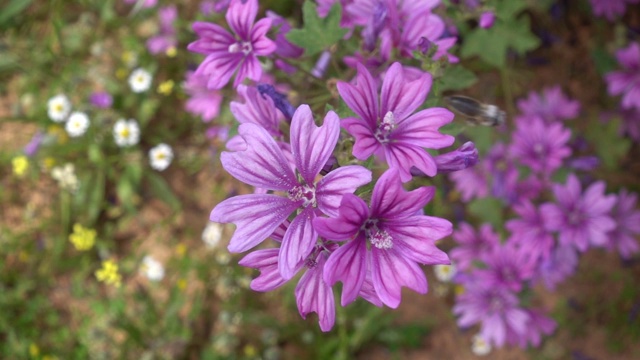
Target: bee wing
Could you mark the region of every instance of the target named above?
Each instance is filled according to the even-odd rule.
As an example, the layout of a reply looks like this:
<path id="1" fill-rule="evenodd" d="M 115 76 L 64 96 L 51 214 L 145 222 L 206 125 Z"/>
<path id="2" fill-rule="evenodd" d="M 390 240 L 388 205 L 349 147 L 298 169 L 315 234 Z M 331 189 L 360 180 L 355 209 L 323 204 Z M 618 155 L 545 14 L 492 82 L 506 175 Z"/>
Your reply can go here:
<path id="1" fill-rule="evenodd" d="M 474 118 L 482 115 L 483 111 L 483 104 L 476 100 L 472 98 L 464 96 L 458 95 L 452 95 L 454 96 L 445 97 L 445 101 L 446 101 L 450 108 L 459 114 L 470 118 Z"/>

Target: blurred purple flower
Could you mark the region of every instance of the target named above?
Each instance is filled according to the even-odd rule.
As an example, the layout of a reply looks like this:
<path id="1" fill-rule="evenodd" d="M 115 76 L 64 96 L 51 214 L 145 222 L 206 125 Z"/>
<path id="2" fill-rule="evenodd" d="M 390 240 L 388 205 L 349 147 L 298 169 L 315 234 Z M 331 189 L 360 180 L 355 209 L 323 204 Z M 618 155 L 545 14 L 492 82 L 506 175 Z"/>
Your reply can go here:
<path id="1" fill-rule="evenodd" d="M 245 4 L 240 0 L 232 0 L 225 17 L 235 36 L 216 24 L 204 22 L 194 22 L 193 29 L 200 38 L 187 46 L 190 51 L 207 55 L 196 71 L 196 74 L 208 77 L 207 87 L 211 89 L 219 89 L 225 86 L 236 71 L 238 70 L 233 86 L 236 87 L 246 78 L 256 81 L 260 80 L 262 73 L 262 68 L 257 56 L 267 56 L 276 50 L 276 43 L 267 38 L 266 34 L 271 26 L 272 20 L 265 17 L 254 24 L 258 9 L 258 0 L 247 0 Z"/>
<path id="2" fill-rule="evenodd" d="M 207 16 L 216 13 L 220 13 L 226 10 L 230 4 L 231 0 L 205 0 L 200 3 L 200 11 L 203 15 Z"/>
<path id="3" fill-rule="evenodd" d="M 468 223 L 461 222 L 457 230 L 453 232 L 452 237 L 459 245 L 450 251 L 450 257 L 459 269 L 464 270 L 469 269 L 473 261 L 484 258 L 493 252 L 494 247 L 499 246 L 500 240 L 498 234 L 494 232 L 490 224 L 482 224 L 478 232 Z"/>
<path id="4" fill-rule="evenodd" d="M 453 115 L 449 110 L 442 108 L 432 108 L 413 113 L 425 100 L 431 86 L 432 79 L 430 74 L 423 72 L 418 80 L 406 81 L 404 71 L 400 63 L 394 63 L 386 73 L 382 85 L 380 96 L 378 96 L 378 84 L 365 67 L 359 64 L 355 85 L 344 82 L 337 83 L 338 91 L 345 102 L 358 116 L 343 119 L 341 124 L 355 139 L 353 155 L 362 161 L 375 154 L 379 159 L 386 160 L 390 167 L 398 169 L 403 183 L 411 179 L 410 169 L 413 165 L 428 176 L 434 176 L 437 172 L 437 166 L 434 159 L 424 148 L 437 149 L 449 146 L 455 141 L 451 135 L 441 134 L 437 129 L 453 120 Z"/>
<path id="5" fill-rule="evenodd" d="M 313 222 L 314 227 L 319 234 L 327 239 L 347 242 L 330 255 L 325 268 L 324 279 L 330 286 L 339 281 L 344 282 L 341 302 L 343 306 L 353 301 L 360 293 L 369 267 L 372 274 L 373 286 L 377 295 L 384 304 L 392 308 L 397 308 L 401 301 L 401 288 L 406 287 L 423 294 L 427 292 L 427 280 L 419 264 L 450 264 L 449 257 L 435 246 L 435 242 L 451 234 L 451 223 L 444 219 L 418 214 L 432 198 L 435 192 L 434 187 L 424 187 L 408 192 L 403 189 L 399 173 L 394 169 L 389 169 L 379 178 L 374 187 L 370 209 L 361 198 L 352 194 L 344 194 L 337 214 L 330 218 L 316 218 Z"/>
<path id="6" fill-rule="evenodd" d="M 555 290 L 556 286 L 567 278 L 575 273 L 578 263 L 578 254 L 573 246 L 563 246 L 561 245 L 552 251 L 550 256 L 540 262 L 534 273 L 534 282 L 541 282 L 551 291 Z"/>
<path id="7" fill-rule="evenodd" d="M 229 131 L 229 127 L 227 126 L 212 126 L 207 129 L 205 134 L 207 138 L 211 140 L 214 139 L 218 139 L 223 142 L 226 142 L 228 138 Z"/>
<path id="8" fill-rule="evenodd" d="M 186 76 L 186 81 L 184 87 L 185 91 L 189 97 L 185 104 L 185 110 L 191 114 L 201 117 L 204 122 L 210 122 L 219 115 L 222 98 L 221 92 L 217 90 L 209 90 L 207 87 L 207 78 L 197 75 L 193 72 L 189 71 Z"/>
<path id="9" fill-rule="evenodd" d="M 534 92 L 530 92 L 528 98 L 517 100 L 517 105 L 519 109 L 526 117 L 539 116 L 547 122 L 551 122 L 576 118 L 579 114 L 580 110 L 580 103 L 576 100 L 572 100 L 564 94 L 560 86 L 556 86 L 544 89 L 541 94 Z"/>
<path id="10" fill-rule="evenodd" d="M 571 136 L 571 131 L 558 122 L 553 122 L 547 123 L 541 118 L 537 116 L 533 117 L 520 117 L 516 119 L 516 124 L 517 128 L 514 133 L 510 150 L 514 158 L 518 159 L 521 163 L 530 167 L 534 171 L 549 176 L 562 165 L 563 159 L 571 155 L 571 149 L 567 144 Z"/>
<path id="11" fill-rule="evenodd" d="M 506 287 L 494 286 L 479 280 L 475 274 L 471 274 L 463 283 L 464 291 L 461 295 L 457 296 L 453 310 L 454 314 L 458 316 L 457 322 L 460 327 L 467 328 L 480 322 L 480 335 L 494 346 L 501 347 L 507 342 L 508 334 L 513 332 L 512 336 L 523 336 L 527 331 L 527 324 L 530 320 L 529 316 L 525 310 L 520 307 L 517 296 Z"/>
<path id="12" fill-rule="evenodd" d="M 540 310 L 524 309 L 528 315 L 528 320 L 525 333 L 519 334 L 511 331 L 507 335 L 507 343 L 514 345 L 517 345 L 524 349 L 529 345 L 538 348 L 542 341 L 542 335 L 550 335 L 555 331 L 557 324 L 555 321 L 547 316 Z"/>
<path id="13" fill-rule="evenodd" d="M 160 33 L 148 39 L 146 44 L 148 49 L 151 54 L 155 54 L 164 53 L 171 48 L 175 48 L 177 44 L 177 38 L 175 29 L 173 23 L 177 19 L 178 15 L 176 6 L 167 6 L 159 9 L 158 13 L 160 25 Z"/>
<path id="14" fill-rule="evenodd" d="M 286 39 L 286 36 L 291 29 L 291 26 L 287 20 L 276 13 L 272 11 L 266 11 L 267 18 L 272 19 L 272 26 L 277 28 L 275 41 L 276 47 L 275 54 L 284 58 L 299 58 L 305 50 L 295 45 L 294 45 Z"/>
<path id="15" fill-rule="evenodd" d="M 604 75 L 608 88 L 608 92 L 611 96 L 622 95 L 621 107 L 624 109 L 633 109 L 640 110 L 640 43 L 631 43 L 627 48 L 621 49 L 616 52 L 616 57 L 623 70 L 611 72 Z"/>
<path id="16" fill-rule="evenodd" d="M 107 92 L 105 91 L 98 91 L 100 92 L 95 92 L 91 94 L 89 100 L 92 105 L 98 108 L 106 109 L 112 106 L 113 100 L 112 96 Z"/>
<path id="17" fill-rule="evenodd" d="M 323 51 L 317 61 L 314 67 L 310 72 L 314 77 L 321 79 L 324 75 L 327 69 L 331 59 L 331 53 L 328 51 Z"/>
<path id="18" fill-rule="evenodd" d="M 282 278 L 289 279 L 295 274 L 296 266 L 310 255 L 315 247 L 318 235 L 311 225 L 312 220 L 321 213 L 336 216 L 343 193 L 351 193 L 359 187 L 371 181 L 371 172 L 363 167 L 358 165 L 340 167 L 316 182 L 316 178 L 335 148 L 340 131 L 338 116 L 333 111 L 327 114 L 322 127 L 316 127 L 309 105 L 301 105 L 294 115 L 291 125 L 291 148 L 299 178 L 295 174 L 286 156 L 267 130 L 253 123 L 241 124 L 238 131 L 246 146 L 244 150 L 233 152 L 222 152 L 221 161 L 225 170 L 242 182 L 263 189 L 286 193 L 285 197 L 270 193 L 242 195 L 230 198 L 217 205 L 210 214 L 210 221 L 236 224 L 236 230 L 231 239 L 228 248 L 230 252 L 241 252 L 251 249 L 262 242 L 295 211 L 300 209 L 285 233 L 279 253 L 279 270 Z"/>
<path id="19" fill-rule="evenodd" d="M 526 249 L 520 248 L 511 243 L 501 245 L 496 245 L 482 257 L 477 256 L 476 259 L 481 260 L 485 263 L 486 267 L 475 271 L 476 276 L 478 281 L 484 282 L 489 286 L 504 287 L 516 292 L 521 290 L 524 282 L 532 277 L 535 264 L 531 255 Z"/>
<path id="20" fill-rule="evenodd" d="M 605 184 L 602 180 L 589 186 L 582 194 L 582 188 L 578 179 L 574 174 L 570 174 L 565 185 L 553 184 L 553 191 L 557 203 L 546 203 L 541 205 L 540 209 L 549 230 L 559 231 L 559 243 L 564 246 L 570 245 L 581 251 L 585 251 L 590 245 L 597 246 L 605 246 L 609 240 L 608 232 L 612 231 L 616 225 L 614 220 L 610 217 L 610 212 L 616 202 L 616 195 L 604 195 Z"/>
<path id="21" fill-rule="evenodd" d="M 634 254 L 640 251 L 640 246 L 637 238 L 640 233 L 640 211 L 637 207 L 637 194 L 633 193 L 629 193 L 626 189 L 621 189 L 617 197 L 616 204 L 612 212 L 612 217 L 616 223 L 616 227 L 609 235 L 609 240 L 605 246 L 611 251 L 617 250 L 621 257 L 625 259 L 629 259 Z"/>
<path id="22" fill-rule="evenodd" d="M 545 259 L 549 257 L 554 246 L 555 242 L 553 235 L 547 229 L 544 221 L 544 217 L 532 202 L 526 200 L 513 205 L 512 208 L 519 218 L 512 219 L 506 222 L 505 226 L 511 233 L 508 242 L 517 246 L 529 254 L 533 261 L 540 259 Z"/>
<path id="23" fill-rule="evenodd" d="M 484 166 L 475 166 L 467 169 L 454 172 L 448 175 L 450 179 L 454 182 L 456 190 L 460 192 L 462 202 L 468 202 L 476 198 L 481 198 L 485 197 L 489 194 L 489 190 L 485 174 Z"/>
<path id="24" fill-rule="evenodd" d="M 494 23 L 495 19 L 495 14 L 491 11 L 485 11 L 480 15 L 479 22 L 479 26 L 484 29 L 487 29 L 492 27 Z"/>
<path id="25" fill-rule="evenodd" d="M 593 12 L 595 16 L 603 17 L 612 22 L 618 17 L 623 16 L 626 10 L 627 3 L 634 4 L 638 3 L 640 0 L 590 0 Z"/>
<path id="26" fill-rule="evenodd" d="M 23 150 L 24 154 L 29 157 L 33 157 L 36 154 L 40 147 L 45 136 L 43 132 L 39 131 L 37 131 L 33 136 L 27 145 L 26 144 Z"/>
<path id="27" fill-rule="evenodd" d="M 478 151 L 474 143 L 469 141 L 465 143 L 459 148 L 450 152 L 438 155 L 434 158 L 437 165 L 437 169 L 438 173 L 450 173 L 466 169 L 475 165 L 478 160 Z"/>
<path id="28" fill-rule="evenodd" d="M 272 98 L 268 96 L 263 96 L 257 87 L 251 86 L 240 85 L 237 90 L 238 94 L 245 100 L 244 104 L 233 100 L 230 104 L 230 110 L 238 122 L 242 124 L 247 123 L 252 123 L 260 126 L 266 130 L 270 135 L 278 140 L 283 140 L 284 135 L 279 127 L 284 122 L 284 116 L 276 107 Z"/>

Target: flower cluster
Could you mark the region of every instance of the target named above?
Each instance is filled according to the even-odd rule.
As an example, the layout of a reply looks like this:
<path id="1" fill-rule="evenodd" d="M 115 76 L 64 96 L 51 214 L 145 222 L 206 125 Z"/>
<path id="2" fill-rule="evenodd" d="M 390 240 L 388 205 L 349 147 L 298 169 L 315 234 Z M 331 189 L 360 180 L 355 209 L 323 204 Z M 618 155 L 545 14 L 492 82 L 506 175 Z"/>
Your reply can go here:
<path id="1" fill-rule="evenodd" d="M 375 70 L 376 76 L 363 64 L 355 64 L 357 75 L 351 82 L 337 82 L 337 93 L 355 115 L 342 117 L 330 110 L 318 127 L 309 105 L 292 106 L 278 90 L 282 85 L 242 84 L 245 80 L 259 81 L 264 76 L 256 58 L 276 52 L 280 57 L 297 57 L 301 54 L 281 36 L 274 42 L 265 36 L 275 18 L 282 31 L 288 31 L 289 25 L 275 13 L 254 23 L 258 10 L 257 0 L 232 0 L 225 18 L 235 35 L 215 24 L 197 22 L 192 27 L 200 38 L 188 46 L 190 50 L 207 56 L 193 75 L 200 85 L 188 85 L 192 96 L 191 110 L 200 112 L 194 102 L 200 93 L 213 92 L 225 86 L 236 68 L 238 72 L 233 86 L 242 100 L 231 102 L 231 111 L 238 122 L 238 135 L 230 139 L 220 157 L 223 168 L 237 179 L 256 188 L 253 194 L 234 196 L 219 203 L 211 212 L 210 221 L 218 223 L 233 223 L 237 227 L 227 248 L 232 252 L 253 251 L 240 260 L 241 265 L 259 270 L 261 275 L 250 283 L 255 291 L 272 291 L 301 273 L 295 292 L 299 313 L 304 317 L 317 312 L 321 329 L 328 332 L 335 324 L 334 284 L 342 282 L 341 306 L 345 306 L 360 297 L 377 306 L 398 307 L 401 301 L 401 288 L 407 287 L 419 293 L 427 293 L 427 280 L 420 265 L 449 264 L 448 255 L 436 247 L 437 241 L 451 234 L 453 225 L 447 220 L 423 214 L 423 210 L 435 195 L 435 187 L 419 186 L 408 192 L 402 185 L 417 177 L 434 177 L 439 171 L 452 172 L 476 164 L 477 152 L 471 142 L 453 153 L 435 156 L 430 152 L 453 145 L 455 138 L 440 132 L 440 128 L 453 120 L 453 113 L 443 108 L 423 108 L 432 83 L 432 75 L 415 68 L 406 68 L 398 62 Z M 444 55 L 453 41 L 442 38 L 441 20 L 428 7 L 418 6 L 414 9 L 389 4 L 388 14 L 401 10 L 398 18 L 390 15 L 378 32 L 387 57 L 392 46 L 401 47 L 406 55 L 414 50 L 421 36 L 440 44 L 436 58 Z M 320 78 L 328 65 L 328 59 L 322 57 L 312 75 Z M 369 12 L 353 18 L 354 26 L 380 16 Z M 373 172 L 361 165 L 373 155 L 381 172 Z M 394 24 L 411 16 L 412 23 L 400 32 L 393 31 Z M 427 26 L 412 18 L 414 11 L 429 18 Z M 353 148 L 345 148 L 345 135 L 341 135 L 341 127 L 353 140 Z"/>

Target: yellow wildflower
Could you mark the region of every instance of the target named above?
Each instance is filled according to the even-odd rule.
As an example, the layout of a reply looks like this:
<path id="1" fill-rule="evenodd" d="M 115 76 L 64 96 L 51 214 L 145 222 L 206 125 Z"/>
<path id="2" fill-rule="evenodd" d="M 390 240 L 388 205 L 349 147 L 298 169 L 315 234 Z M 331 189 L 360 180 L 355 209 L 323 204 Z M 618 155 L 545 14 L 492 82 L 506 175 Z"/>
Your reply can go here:
<path id="1" fill-rule="evenodd" d="M 244 350 L 244 355 L 247 357 L 252 358 L 256 356 L 257 355 L 257 351 L 255 347 L 252 345 L 249 344 L 245 346 L 243 350 Z"/>
<path id="2" fill-rule="evenodd" d="M 18 177 L 23 177 L 26 173 L 27 170 L 29 166 L 29 162 L 26 156 L 22 155 L 15 157 L 12 160 L 13 173 Z"/>
<path id="3" fill-rule="evenodd" d="M 102 261 L 102 268 L 96 271 L 95 275 L 98 280 L 105 283 L 109 285 L 113 285 L 116 287 L 121 287 L 121 281 L 122 277 L 118 272 L 118 265 L 114 261 L 110 260 Z"/>
<path id="4" fill-rule="evenodd" d="M 182 291 L 184 291 L 185 290 L 187 285 L 187 281 L 184 279 L 179 279 L 176 284 L 178 289 Z"/>
<path id="5" fill-rule="evenodd" d="M 178 256 L 178 257 L 182 257 L 185 255 L 187 248 L 185 244 L 181 243 L 180 243 L 175 247 L 175 251 Z"/>
<path id="6" fill-rule="evenodd" d="M 40 353 L 39 347 L 34 343 L 31 343 L 29 347 L 29 352 L 30 356 L 34 358 L 37 357 Z"/>
<path id="7" fill-rule="evenodd" d="M 45 157 L 42 162 L 42 166 L 43 166 L 45 171 L 48 172 L 53 168 L 56 163 L 56 162 L 55 158 L 51 157 Z"/>
<path id="8" fill-rule="evenodd" d="M 170 47 L 166 50 L 166 55 L 171 58 L 175 57 L 177 54 L 177 50 L 174 46 Z"/>
<path id="9" fill-rule="evenodd" d="M 86 228 L 79 224 L 75 224 L 73 228 L 73 233 L 69 235 L 69 239 L 76 249 L 80 251 L 90 250 L 95 244 L 96 232 L 95 230 Z"/>
<path id="10" fill-rule="evenodd" d="M 171 93 L 175 84 L 173 80 L 168 80 L 164 82 L 163 82 L 159 85 L 157 90 L 159 94 L 166 95 L 172 94 Z"/>
<path id="11" fill-rule="evenodd" d="M 460 295 L 464 294 L 466 290 L 465 290 L 464 286 L 460 285 L 455 285 L 454 289 L 454 293 L 459 296 Z"/>

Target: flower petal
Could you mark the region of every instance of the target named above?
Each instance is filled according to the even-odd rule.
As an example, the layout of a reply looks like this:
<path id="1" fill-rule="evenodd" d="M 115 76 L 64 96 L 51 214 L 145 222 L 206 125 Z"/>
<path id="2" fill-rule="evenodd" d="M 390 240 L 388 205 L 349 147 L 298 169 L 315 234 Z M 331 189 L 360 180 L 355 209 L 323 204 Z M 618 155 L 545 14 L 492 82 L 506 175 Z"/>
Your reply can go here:
<path id="1" fill-rule="evenodd" d="M 452 224 L 447 220 L 435 217 L 425 216 L 414 216 L 403 219 L 395 219 L 384 224 L 384 229 L 392 236 L 393 240 L 394 248 L 405 257 L 422 264 L 432 265 L 441 264 L 450 265 L 450 260 L 446 253 L 436 247 L 434 242 L 452 234 Z"/>
<path id="2" fill-rule="evenodd" d="M 346 118 L 341 121 L 341 125 L 355 138 L 355 143 L 353 146 L 352 152 L 355 157 L 360 160 L 365 160 L 381 148 L 381 144 L 374 136 L 373 130 L 369 126 L 364 120 L 356 118 Z"/>
<path id="3" fill-rule="evenodd" d="M 261 65 L 259 61 L 255 55 L 247 55 L 244 59 L 241 64 L 237 75 L 234 81 L 234 88 L 236 88 L 241 84 L 244 79 L 248 78 L 254 81 L 260 80 L 262 73 L 262 69 Z"/>
<path id="4" fill-rule="evenodd" d="M 264 18 L 256 22 L 250 34 L 253 51 L 254 55 L 264 56 L 269 55 L 274 52 L 277 48 L 276 43 L 270 39 L 266 37 L 266 33 L 268 32 L 270 28 L 272 23 L 272 19 L 268 18 Z"/>
<path id="5" fill-rule="evenodd" d="M 335 112 L 331 111 L 325 116 L 324 123 L 321 127 L 316 127 L 309 105 L 303 104 L 297 108 L 292 118 L 290 139 L 292 152 L 296 166 L 301 175 L 307 184 L 315 184 L 315 178 L 326 163 L 335 147 L 340 133 L 340 122 L 339 118 Z"/>
<path id="6" fill-rule="evenodd" d="M 265 292 L 273 290 L 286 283 L 286 280 L 282 278 L 278 270 L 278 258 L 279 248 L 274 248 L 270 249 L 264 249 L 255 251 L 249 254 L 239 261 L 240 265 L 260 270 L 260 275 L 251 282 L 250 286 L 252 290 L 256 291 Z"/>
<path id="7" fill-rule="evenodd" d="M 206 55 L 215 52 L 228 52 L 228 46 L 236 41 L 231 34 L 225 29 L 218 25 L 206 22 L 195 22 L 192 27 L 199 37 L 199 39 L 189 44 L 186 48 L 190 51 Z"/>
<path id="8" fill-rule="evenodd" d="M 338 216 L 338 210 L 344 194 L 351 194 L 359 187 L 371 182 L 372 175 L 370 170 L 358 165 L 349 165 L 333 170 L 317 183 L 316 188 L 316 197 L 319 209 L 325 214 L 333 217 Z"/>
<path id="9" fill-rule="evenodd" d="M 451 146 L 455 140 L 453 136 L 440 133 L 438 129 L 442 126 L 451 122 L 454 118 L 454 114 L 448 110 L 443 108 L 430 108 L 412 115 L 408 118 L 400 123 L 391 135 L 392 142 L 397 142 L 432 149 L 438 149 Z"/>
<path id="10" fill-rule="evenodd" d="M 263 241 L 272 234 L 277 227 L 299 206 L 286 198 L 270 194 L 251 194 L 232 197 L 218 204 L 212 211 L 210 215 L 210 220 L 214 222 L 223 223 L 235 223 L 236 229 L 230 241 L 228 248 L 230 252 L 242 252 L 251 249 Z"/>
<path id="11" fill-rule="evenodd" d="M 250 39 L 250 33 L 258 11 L 258 0 L 232 0 L 227 10 L 225 17 L 230 27 L 242 40 L 246 41 Z"/>
<path id="12" fill-rule="evenodd" d="M 325 266 L 323 278 L 328 285 L 332 286 L 339 281 L 343 282 L 341 305 L 344 306 L 352 302 L 358 297 L 367 274 L 367 253 L 366 240 L 361 235 L 343 245 L 333 252 L 330 256 Z"/>
<path id="13" fill-rule="evenodd" d="M 427 281 L 423 271 L 416 263 L 401 256 L 397 252 L 392 249 L 382 250 L 372 246 L 372 276 L 373 284 L 377 294 L 384 304 L 394 309 L 399 306 L 401 299 L 401 287 L 405 286 L 419 293 L 423 294 L 427 292 Z"/>
<path id="14" fill-rule="evenodd" d="M 279 270 L 284 279 L 289 279 L 294 276 L 297 268 L 300 263 L 306 260 L 309 255 L 313 250 L 317 240 L 318 234 L 311 224 L 316 215 L 315 210 L 310 207 L 305 209 L 294 218 L 286 232 L 282 241 L 279 257 Z"/>
<path id="15" fill-rule="evenodd" d="M 374 188 L 371 201 L 371 218 L 375 218 L 389 220 L 404 218 L 413 216 L 420 210 L 432 199 L 435 192 L 434 187 L 421 187 L 412 191 L 408 192 L 404 190 L 397 171 L 393 169 L 389 169 L 378 180 Z"/>
<path id="16" fill-rule="evenodd" d="M 358 62 L 357 67 L 358 73 L 356 77 L 356 84 L 354 85 L 344 82 L 338 82 L 337 85 L 338 92 L 348 106 L 363 120 L 368 124 L 370 128 L 375 128 L 378 117 L 378 102 L 377 83 L 366 68 Z"/>
<path id="17" fill-rule="evenodd" d="M 335 218 L 314 218 L 313 225 L 317 232 L 324 238 L 332 240 L 344 240 L 349 239 L 356 235 L 369 215 L 369 210 L 365 202 L 357 196 L 349 193 L 343 195 L 339 210 L 339 215 Z"/>
<path id="18" fill-rule="evenodd" d="M 265 129 L 255 124 L 247 123 L 239 126 L 239 133 L 246 143 L 246 150 L 233 152 L 222 152 L 221 157 L 223 168 L 240 181 L 253 186 L 273 190 L 277 190 L 286 191 L 298 185 L 298 183 L 283 152 L 277 144 Z"/>
<path id="19" fill-rule="evenodd" d="M 208 55 L 198 67 L 195 73 L 198 76 L 205 76 L 207 79 L 207 89 L 219 89 L 225 86 L 233 75 L 237 67 L 241 64 L 243 57 L 241 54 L 233 53 L 224 53 L 219 52 Z"/>
<path id="20" fill-rule="evenodd" d="M 404 71 L 401 64 L 396 61 L 389 69 L 386 73 L 383 81 L 380 100 L 381 116 L 385 116 L 388 112 L 392 112 L 395 118 L 400 121 L 415 111 L 425 100 L 431 86 L 432 78 L 430 74 L 425 72 L 416 80 L 409 82 L 405 80 Z"/>
<path id="21" fill-rule="evenodd" d="M 296 301 L 300 315 L 305 319 L 307 314 L 314 312 L 318 314 L 320 329 L 325 332 L 330 331 L 335 322 L 335 306 L 332 288 L 323 281 L 322 276 L 323 271 L 326 261 L 326 255 L 322 252 L 317 259 L 317 265 L 312 268 L 307 270 L 300 280 L 295 290 Z"/>

